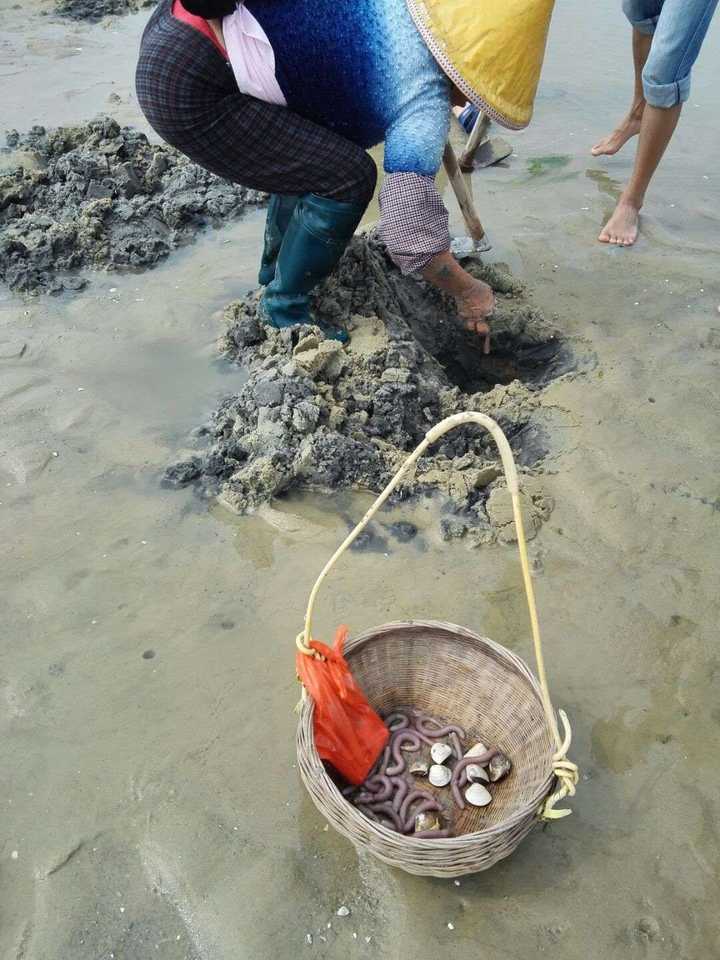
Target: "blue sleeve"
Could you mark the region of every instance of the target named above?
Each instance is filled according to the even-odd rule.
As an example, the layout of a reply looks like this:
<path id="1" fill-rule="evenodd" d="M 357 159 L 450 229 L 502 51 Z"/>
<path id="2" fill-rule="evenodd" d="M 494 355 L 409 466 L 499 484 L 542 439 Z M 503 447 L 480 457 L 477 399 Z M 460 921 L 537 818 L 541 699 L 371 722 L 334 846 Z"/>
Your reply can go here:
<path id="1" fill-rule="evenodd" d="M 439 77 L 424 86 L 417 94 L 405 103 L 388 129 L 385 136 L 384 170 L 388 173 L 405 172 L 434 177 L 441 164 L 444 147 L 448 137 L 450 118 L 450 101 L 448 84 Z"/>

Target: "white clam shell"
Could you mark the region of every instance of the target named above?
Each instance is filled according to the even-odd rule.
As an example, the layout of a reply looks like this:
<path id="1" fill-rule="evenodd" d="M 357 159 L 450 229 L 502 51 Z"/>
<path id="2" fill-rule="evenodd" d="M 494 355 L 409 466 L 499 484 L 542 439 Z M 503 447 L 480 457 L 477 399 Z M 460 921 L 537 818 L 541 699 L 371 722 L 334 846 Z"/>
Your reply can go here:
<path id="1" fill-rule="evenodd" d="M 432 745 L 430 752 L 432 759 L 435 764 L 441 764 L 452 755 L 452 749 L 448 744 L 441 742 L 437 742 Z"/>
<path id="2" fill-rule="evenodd" d="M 481 807 L 486 806 L 492 801 L 492 797 L 488 790 L 481 784 L 477 783 L 473 783 L 465 792 L 465 799 L 472 805 Z"/>
<path id="3" fill-rule="evenodd" d="M 465 768 L 469 782 L 481 781 L 489 782 L 489 775 L 484 767 L 474 764 L 470 764 Z"/>
<path id="4" fill-rule="evenodd" d="M 447 786 L 450 782 L 452 774 L 450 769 L 444 765 L 434 764 L 430 767 L 429 776 L 429 780 L 432 785 L 439 787 Z"/>
<path id="5" fill-rule="evenodd" d="M 467 776 L 469 781 L 473 781 L 482 780 L 489 783 L 489 777 L 484 767 L 479 765 L 471 764 L 466 769 Z M 487 752 L 487 747 L 482 742 L 478 742 L 465 753 L 465 757 L 479 756 Z"/>

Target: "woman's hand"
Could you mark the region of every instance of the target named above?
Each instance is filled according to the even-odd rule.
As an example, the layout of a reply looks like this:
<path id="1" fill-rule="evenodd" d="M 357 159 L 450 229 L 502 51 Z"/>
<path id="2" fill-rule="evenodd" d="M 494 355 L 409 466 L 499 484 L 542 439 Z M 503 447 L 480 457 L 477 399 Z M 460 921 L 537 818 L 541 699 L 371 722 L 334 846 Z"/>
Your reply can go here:
<path id="1" fill-rule="evenodd" d="M 490 353 L 490 328 L 486 320 L 495 310 L 495 299 L 491 286 L 473 277 L 460 266 L 449 251 L 435 255 L 422 271 L 423 278 L 439 289 L 455 298 L 459 316 L 466 329 L 484 338 L 483 353 Z"/>

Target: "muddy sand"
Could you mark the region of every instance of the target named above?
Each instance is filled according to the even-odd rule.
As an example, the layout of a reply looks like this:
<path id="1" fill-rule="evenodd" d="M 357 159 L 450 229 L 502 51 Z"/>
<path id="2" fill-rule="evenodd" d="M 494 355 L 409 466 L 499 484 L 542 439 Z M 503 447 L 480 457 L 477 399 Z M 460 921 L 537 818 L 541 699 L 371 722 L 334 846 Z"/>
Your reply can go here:
<path id="1" fill-rule="evenodd" d="M 205 225 L 217 226 L 243 214 L 249 206 L 261 204 L 266 196 L 216 177 L 167 146 L 150 143 L 144 133 L 121 125 L 107 116 L 83 125 L 65 126 L 50 131 L 39 125 L 23 135 L 14 130 L 7 134 L 7 149 L 16 153 L 17 165 L 12 163 L 12 152 L 3 165 L 12 169 L 0 175 L 0 278 L 14 291 L 29 293 L 83 289 L 89 278 L 79 273 L 86 268 L 137 270 L 154 266 L 178 246 L 188 243 Z"/>
<path id="2" fill-rule="evenodd" d="M 530 468 L 555 506 L 530 545 L 552 700 L 569 714 L 581 779 L 571 817 L 533 832 L 508 859 L 487 872 L 453 881 L 408 876 L 357 852 L 321 818 L 296 774 L 294 653 L 309 589 L 328 558 L 372 501 L 365 491 L 292 489 L 248 515 L 236 516 L 188 489 L 164 490 L 159 479 L 195 427 L 243 389 L 247 370 L 217 352 L 224 309 L 254 289 L 265 216 L 254 208 L 219 231 L 206 229 L 147 272 L 95 271 L 85 291 L 25 296 L 0 285 L 0 872 L 0 956 L 6 960 L 400 960 L 554 957 L 558 960 L 716 960 L 720 938 L 720 832 L 718 598 L 720 297 L 717 274 L 720 222 L 715 157 L 720 89 L 720 18 L 716 17 L 693 75 L 692 95 L 645 203 L 641 240 L 629 251 L 594 242 L 632 168 L 634 144 L 612 158 L 589 157 L 589 147 L 624 114 L 631 91 L 630 36 L 617 5 L 557 1 L 534 119 L 526 132 L 507 134 L 517 155 L 470 178 L 496 261 L 506 262 L 565 344 L 597 359 L 582 375 L 559 376 L 539 388 L 543 460 Z M 514 544 L 442 540 L 439 496 L 405 499 L 380 519 L 381 549 L 346 552 L 317 599 L 317 636 L 327 641 L 342 621 L 354 634 L 394 619 L 435 618 L 465 625 L 532 662 L 527 612 Z M 131 87 L 137 45 L 149 12 L 115 18 L 109 27 L 40 16 L 32 3 L 5 5 L 1 54 L 5 126 L 84 124 L 105 105 L 121 123 L 145 130 Z M 454 234 L 464 232 L 459 211 L 445 189 Z"/>
<path id="3" fill-rule="evenodd" d="M 54 11 L 61 16 L 76 20 L 85 20 L 89 22 L 96 22 L 108 16 L 121 15 L 138 11 L 155 5 L 156 0 L 57 0 Z"/>
<path id="4" fill-rule="evenodd" d="M 222 504 L 241 515 L 293 489 L 331 490 L 349 488 L 379 493 L 429 428 L 448 415 L 468 410 L 487 412 L 501 424 L 523 469 L 523 503 L 531 538 L 553 506 L 536 471 L 545 452 L 541 385 L 576 367 L 573 355 L 554 327 L 525 299 L 522 286 L 504 268 L 484 266 L 478 258 L 465 258 L 464 267 L 492 284 L 498 297 L 491 355 L 483 356 L 479 339 L 461 329 L 453 302 L 419 279 L 401 276 L 376 240 L 358 236 L 349 247 L 337 270 L 314 296 L 313 313 L 325 323 L 342 323 L 348 317 L 351 340 L 347 347 L 323 336 L 318 326 L 278 332 L 259 321 L 257 292 L 230 305 L 224 313 L 228 329 L 221 345 L 225 354 L 247 372 L 248 378 L 240 393 L 225 400 L 203 432 L 212 440 L 207 452 L 173 464 L 165 473 L 165 484 L 179 487 L 191 482 L 206 493 L 218 493 Z M 445 539 L 468 537 L 474 545 L 514 537 L 509 501 L 494 443 L 482 429 L 468 426 L 449 435 L 420 461 L 413 476 L 404 481 L 395 499 L 436 493 L 444 506 L 441 527 Z"/>

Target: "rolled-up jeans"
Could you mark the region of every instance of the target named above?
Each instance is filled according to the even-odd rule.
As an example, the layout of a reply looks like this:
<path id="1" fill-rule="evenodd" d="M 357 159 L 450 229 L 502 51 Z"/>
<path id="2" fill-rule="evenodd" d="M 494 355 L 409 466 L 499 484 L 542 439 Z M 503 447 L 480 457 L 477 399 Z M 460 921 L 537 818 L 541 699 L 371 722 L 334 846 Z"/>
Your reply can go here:
<path id="1" fill-rule="evenodd" d="M 652 36 L 652 46 L 642 73 L 643 90 L 646 102 L 655 107 L 670 108 L 689 99 L 691 70 L 699 53 L 717 4 L 719 0 L 623 0 L 623 9 L 632 26 L 640 32 Z"/>

